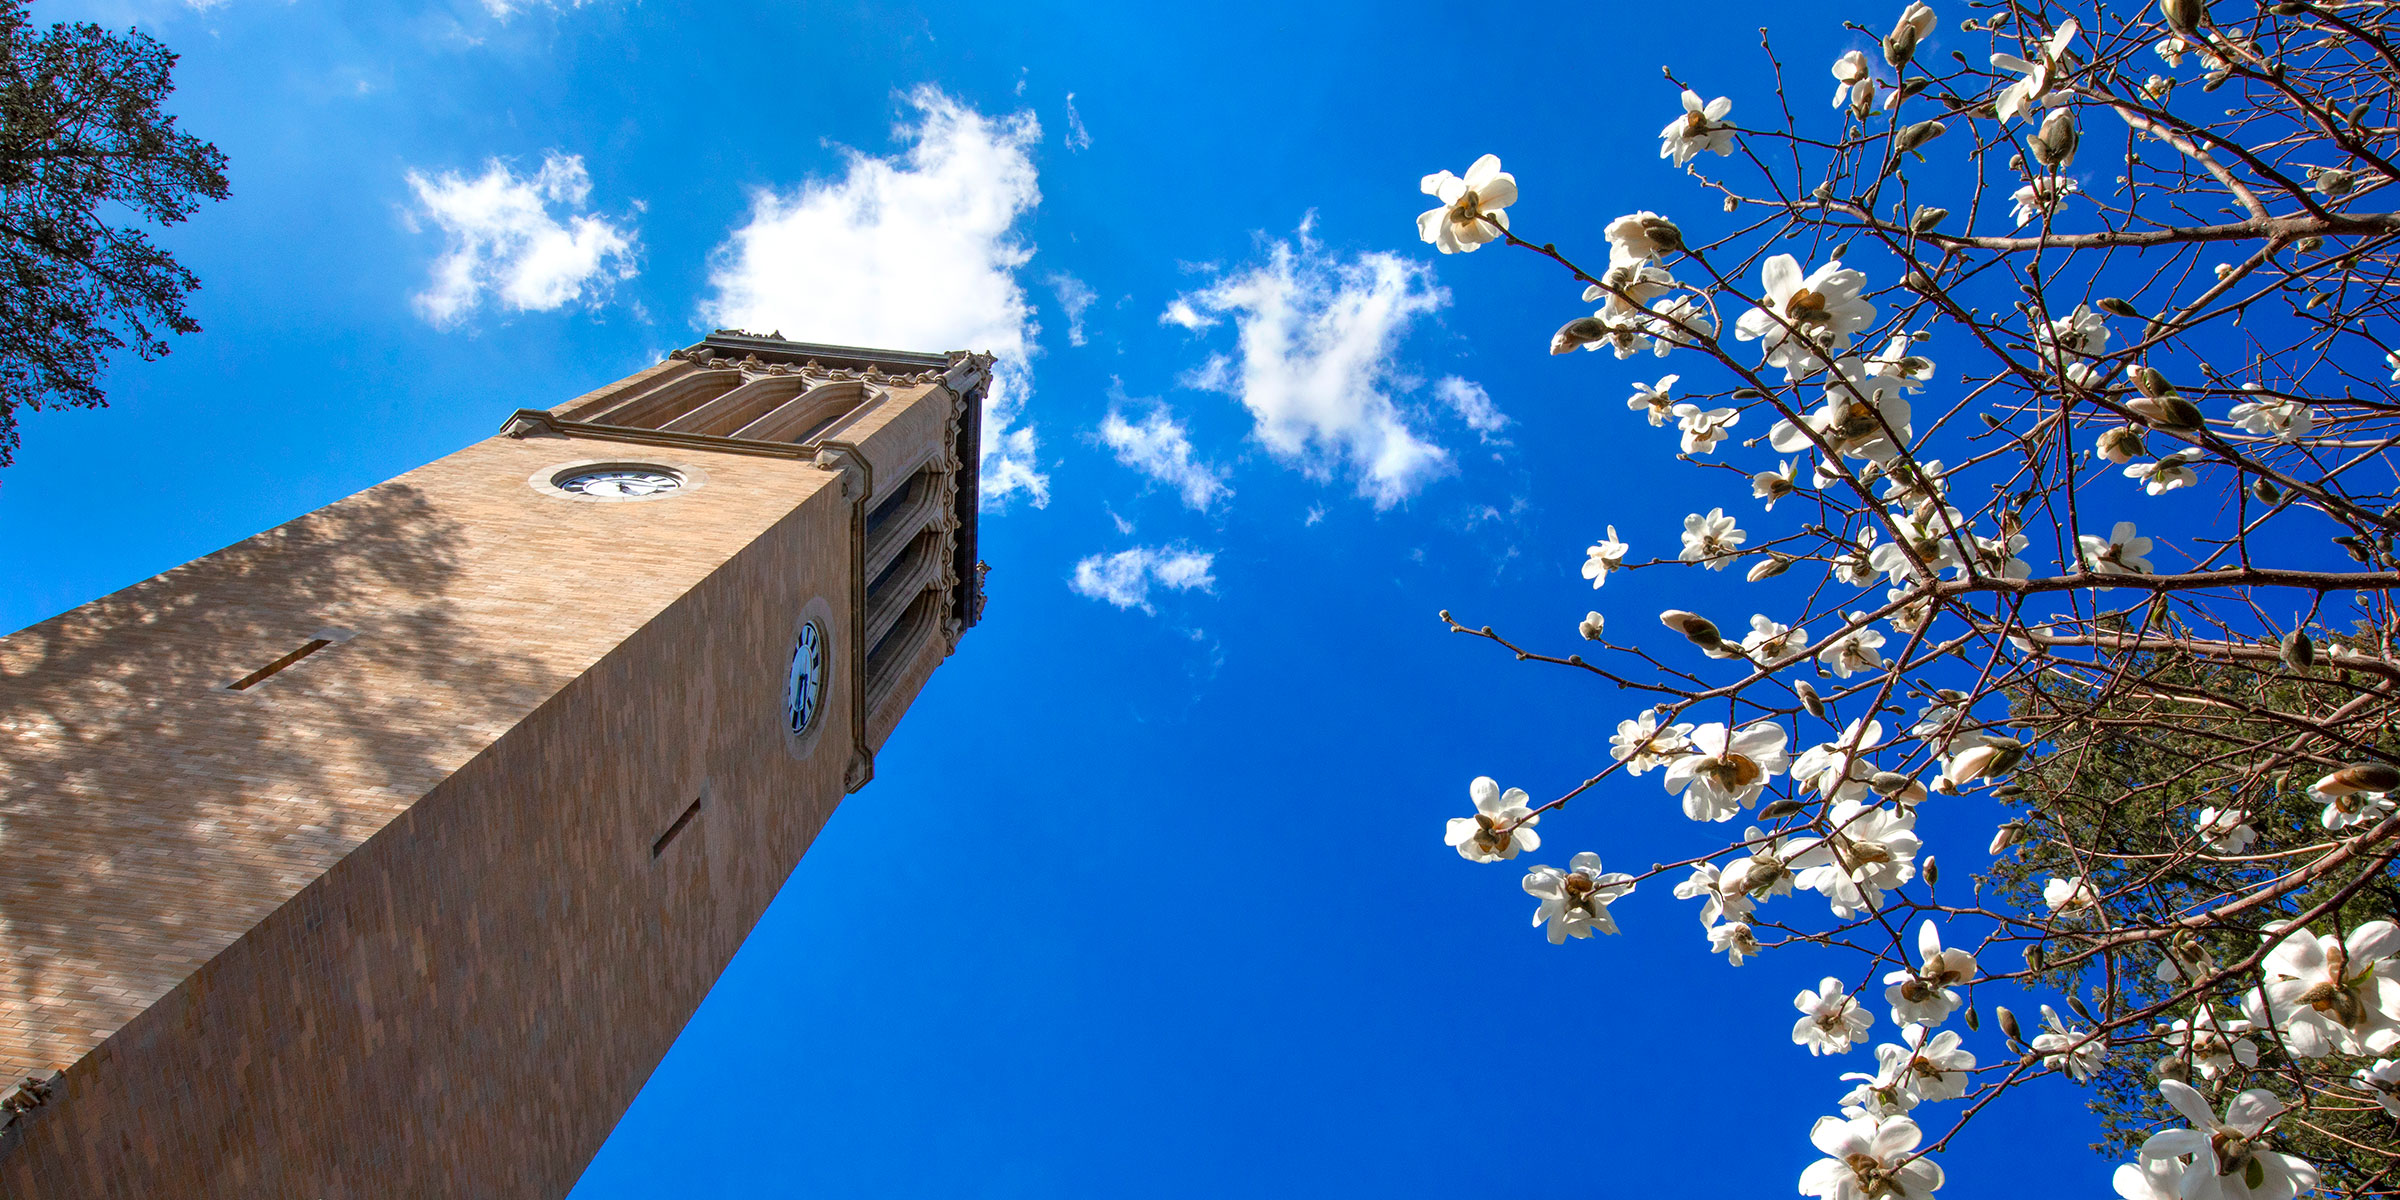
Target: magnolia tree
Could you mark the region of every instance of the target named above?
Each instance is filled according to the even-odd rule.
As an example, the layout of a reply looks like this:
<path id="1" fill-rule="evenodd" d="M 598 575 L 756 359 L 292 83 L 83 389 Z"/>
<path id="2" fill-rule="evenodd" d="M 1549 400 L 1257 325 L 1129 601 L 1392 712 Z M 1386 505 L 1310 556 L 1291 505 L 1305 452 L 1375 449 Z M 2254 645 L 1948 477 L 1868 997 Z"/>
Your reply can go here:
<path id="1" fill-rule="evenodd" d="M 1453 630 L 1613 685 L 1625 702 L 1607 762 L 1564 792 L 1539 798 L 1478 778 L 1447 842 L 1478 864 L 1541 858 L 1544 834 L 1580 850 L 1606 833 L 1562 829 L 1578 796 L 1655 796 L 1617 781 L 1652 775 L 1698 828 L 1682 861 L 1622 874 L 1588 851 L 1524 874 L 1550 942 L 1616 932 L 1620 901 L 1656 879 L 1696 907 L 1709 947 L 1735 966 L 1804 943 L 1856 956 L 1847 975 L 1796 979 L 1795 1052 L 1868 1060 L 1829 1085 L 1802 1194 L 1921 1199 L 1943 1185 L 1939 1154 L 1968 1122 L 2019 1087 L 2051 1073 L 2095 1088 L 2130 1159 L 2114 1177 L 2126 1199 L 2400 1194 L 2400 942 L 2392 861 L 2400 851 L 2400 619 L 2392 535 L 2400 529 L 2400 208 L 2386 199 L 2400 173 L 2400 29 L 2388 0 L 2164 1 L 2154 8 L 2002 2 L 1941 16 L 1921 2 L 1869 29 L 1826 69 L 1765 60 L 1786 103 L 1761 121 L 1691 87 L 1659 136 L 1671 167 L 1654 198 L 1573 248 L 1509 222 L 1518 187 L 1494 157 L 1425 178 L 1420 234 L 1446 254 L 1498 243 L 1548 259 L 1598 309 L 1559 328 L 1549 350 L 1632 360 L 1628 423 L 1695 474 L 1681 530 L 1609 525 L 1582 568 L 1595 590 L 1620 571 L 1681 570 L 1685 608 L 1633 623 L 1590 612 L 1573 655 L 1442 615 Z M 1958 846 L 1924 844 L 1916 827 L 1945 807 L 1990 821 Z"/>

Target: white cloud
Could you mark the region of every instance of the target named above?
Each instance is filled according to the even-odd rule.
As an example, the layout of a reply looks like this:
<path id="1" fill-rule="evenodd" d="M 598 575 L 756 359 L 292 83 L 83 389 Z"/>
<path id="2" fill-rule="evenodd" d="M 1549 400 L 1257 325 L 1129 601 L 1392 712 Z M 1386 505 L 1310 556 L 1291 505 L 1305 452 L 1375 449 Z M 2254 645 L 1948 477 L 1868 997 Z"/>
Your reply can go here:
<path id="1" fill-rule="evenodd" d="M 1073 275 L 1061 271 L 1048 275 L 1048 281 L 1058 298 L 1068 322 L 1067 339 L 1071 346 L 1084 346 L 1087 340 L 1083 320 L 1085 314 L 1098 299 L 1094 290 Z"/>
<path id="2" fill-rule="evenodd" d="M 1433 283 L 1429 269 L 1389 253 L 1364 253 L 1346 261 L 1323 250 L 1304 221 L 1293 241 L 1275 243 L 1267 260 L 1170 302 L 1161 320 L 1198 331 L 1230 316 L 1238 331 L 1238 362 L 1218 354 L 1185 379 L 1189 386 L 1236 395 L 1256 419 L 1255 436 L 1275 454 L 1321 480 L 1343 467 L 1357 476 L 1357 491 L 1382 509 L 1405 498 L 1451 465 L 1448 453 L 1416 433 L 1391 397 L 1397 344 L 1415 318 L 1445 306 L 1448 294 Z"/>
<path id="3" fill-rule="evenodd" d="M 1136 547 L 1114 554 L 1088 556 L 1077 563 L 1069 585 L 1076 593 L 1126 609 L 1138 608 L 1147 614 L 1156 612 L 1150 601 L 1152 585 L 1176 591 L 1213 589 L 1213 554 L 1180 547 Z"/>
<path id="4" fill-rule="evenodd" d="M 1168 407 L 1161 403 L 1139 423 L 1128 421 L 1113 405 L 1099 428 L 1100 439 L 1113 450 L 1119 462 L 1176 489 L 1188 507 L 1206 512 L 1215 502 L 1233 494 L 1221 469 L 1195 459 L 1185 426 L 1176 420 Z"/>
<path id="5" fill-rule="evenodd" d="M 1092 141 L 1089 133 L 1074 104 L 1074 93 L 1070 92 L 1066 94 L 1064 105 L 1067 127 L 1064 143 L 1072 152 L 1090 148 Z"/>
<path id="6" fill-rule="evenodd" d="M 1445 376 L 1436 382 L 1433 389 L 1435 397 L 1447 406 L 1488 444 L 1494 440 L 1491 436 L 1507 425 L 1510 419 L 1495 408 L 1487 391 L 1480 385 L 1457 376 Z"/>
<path id="7" fill-rule="evenodd" d="M 718 326 L 783 333 L 797 340 L 925 351 L 968 349 L 993 352 L 999 359 L 983 415 L 982 490 L 987 502 L 1023 493 L 1038 507 L 1047 503 L 1049 478 L 1039 468 L 1034 426 L 1018 424 L 1033 380 L 1028 363 L 1038 328 L 1016 273 L 1033 253 L 1017 236 L 1016 223 L 1041 200 L 1031 151 L 1040 141 L 1040 127 L 1030 111 L 987 118 L 928 85 L 908 95 L 916 118 L 894 131 L 907 149 L 887 158 L 851 151 L 842 177 L 805 183 L 785 194 L 765 189 L 754 195 L 749 219 L 718 249 L 711 277 L 716 293 L 703 309 Z"/>
<path id="8" fill-rule="evenodd" d="M 599 302 L 615 283 L 632 278 L 638 269 L 635 231 L 585 211 L 592 185 L 582 157 L 551 152 L 535 174 L 523 178 L 498 158 L 489 161 L 483 174 L 471 180 L 447 170 L 432 178 L 412 169 L 406 176 L 418 205 L 409 215 L 412 229 L 421 218 L 445 234 L 448 249 L 434 264 L 432 285 L 414 298 L 419 311 L 436 326 L 451 326 L 477 309 L 488 295 L 511 310 L 550 311 L 585 298 Z"/>

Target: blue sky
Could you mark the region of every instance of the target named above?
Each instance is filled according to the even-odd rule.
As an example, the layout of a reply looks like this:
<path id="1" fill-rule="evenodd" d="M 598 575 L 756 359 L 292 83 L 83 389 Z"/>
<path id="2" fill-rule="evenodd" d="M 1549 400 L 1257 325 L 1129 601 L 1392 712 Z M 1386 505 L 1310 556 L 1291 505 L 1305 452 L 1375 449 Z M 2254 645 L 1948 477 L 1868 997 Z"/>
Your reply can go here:
<path id="1" fill-rule="evenodd" d="M 1691 506 L 1690 475 L 1618 450 L 1637 424 L 1622 400 L 1658 363 L 1542 352 L 1577 291 L 1528 255 L 1437 256 L 1414 238 L 1418 177 L 1498 152 L 1526 190 L 1515 219 L 1565 243 L 1599 246 L 1599 221 L 1632 208 L 1704 204 L 1657 156 L 1656 131 L 1677 109 L 1660 63 L 1741 105 L 1772 105 L 1754 31 L 1772 23 L 1787 60 L 1816 65 L 1851 47 L 1832 8 L 1733 3 L 1683 11 L 1670 34 L 1593 5 L 1550 12 L 1426 5 L 765 4 L 374 2 L 43 0 L 36 17 L 140 24 L 183 53 L 176 112 L 230 155 L 233 197 L 167 238 L 206 283 L 193 308 L 204 329 L 159 363 L 119 363 L 108 409 L 29 418 L 19 465 L 0 475 L 0 628 L 17 629 L 485 437 L 517 406 L 545 407 L 638 368 L 723 321 L 802 338 L 1013 355 L 982 546 L 992 566 L 990 609 L 880 758 L 875 786 L 846 803 L 575 1191 L 579 1200 L 658 1195 L 1519 1195 L 1529 1188 L 1789 1195 L 1839 1071 L 1788 1043 L 1792 997 L 1828 964 L 1797 951 L 1726 970 L 1662 882 L 1619 905 L 1625 936 L 1552 948 L 1530 927 L 1516 867 L 1465 864 L 1440 839 L 1478 773 L 1551 795 L 1592 773 L 1626 700 L 1442 631 L 1439 608 L 1567 653 L 1587 607 L 1645 621 L 1670 598 L 1641 576 L 1594 594 L 1576 571 L 1605 524 L 1663 545 Z M 1947 1153 L 1950 1198 L 2016 1194 L 2032 1161 L 2061 1194 L 2108 1187 L 2076 1092 L 2042 1080 Z M 1681 813 L 1646 779 L 1617 784 L 1547 825 L 1546 862 L 1587 847 L 1635 869 L 1691 843 Z M 1928 826 L 1982 843 L 1989 816 L 1928 813 Z M 1824 104 L 1814 65 L 1798 98 Z"/>

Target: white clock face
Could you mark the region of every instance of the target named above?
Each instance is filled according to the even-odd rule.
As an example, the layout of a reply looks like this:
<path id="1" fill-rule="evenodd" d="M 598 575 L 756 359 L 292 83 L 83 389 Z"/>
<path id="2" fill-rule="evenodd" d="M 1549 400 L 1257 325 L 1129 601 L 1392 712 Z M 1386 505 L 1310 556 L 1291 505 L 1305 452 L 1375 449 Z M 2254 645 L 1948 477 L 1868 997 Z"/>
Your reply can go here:
<path id="1" fill-rule="evenodd" d="M 612 467 L 581 471 L 558 479 L 555 484 L 561 491 L 605 499 L 636 499 L 662 495 L 681 490 L 683 483 L 676 475 L 660 470 L 630 467 Z"/>
<path id="2" fill-rule="evenodd" d="M 787 678 L 786 701 L 786 717 L 789 730 L 796 735 L 807 731 L 813 724 L 821 707 L 825 669 L 824 636 L 816 621 L 804 622 L 799 631 Z"/>

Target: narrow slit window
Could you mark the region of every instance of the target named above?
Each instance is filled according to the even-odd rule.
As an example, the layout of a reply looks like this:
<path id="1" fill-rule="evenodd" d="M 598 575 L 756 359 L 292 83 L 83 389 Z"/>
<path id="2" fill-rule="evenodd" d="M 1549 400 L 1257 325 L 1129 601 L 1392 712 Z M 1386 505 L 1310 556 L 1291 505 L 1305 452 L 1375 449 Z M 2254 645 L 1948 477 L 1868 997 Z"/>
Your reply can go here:
<path id="1" fill-rule="evenodd" d="M 261 683 L 311 655 L 333 644 L 335 639 L 320 636 L 245 676 L 227 686 L 228 690 L 245 691 Z"/>
<path id="2" fill-rule="evenodd" d="M 699 813 L 705 800 L 705 792 L 692 802 L 654 842 L 652 848 L 653 859 L 660 857 L 670 842 L 676 838 Z"/>

